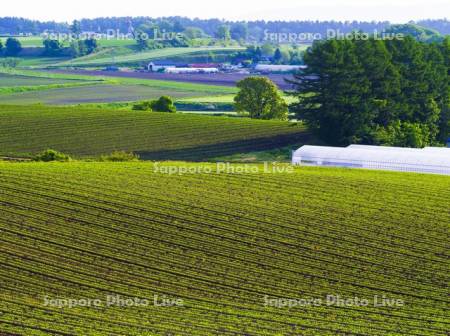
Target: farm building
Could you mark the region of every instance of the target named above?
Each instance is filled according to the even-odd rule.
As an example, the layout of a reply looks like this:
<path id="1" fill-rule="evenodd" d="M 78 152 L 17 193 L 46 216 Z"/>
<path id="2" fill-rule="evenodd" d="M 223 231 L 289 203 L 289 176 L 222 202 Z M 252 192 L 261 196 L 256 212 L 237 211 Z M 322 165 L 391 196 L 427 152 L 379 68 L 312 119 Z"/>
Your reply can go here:
<path id="1" fill-rule="evenodd" d="M 295 165 L 329 166 L 339 167 L 360 168 L 384 170 L 441 174 L 450 175 L 450 148 L 441 148 L 429 147 L 421 149 L 376 146 L 352 145 L 345 148 L 316 146 L 304 146 L 293 153 L 292 162 Z"/>
<path id="2" fill-rule="evenodd" d="M 254 70 L 262 73 L 281 72 L 294 72 L 305 68 L 305 66 L 299 65 L 281 65 L 261 64 L 257 64 L 254 69 Z"/>
<path id="3" fill-rule="evenodd" d="M 173 62 L 165 61 L 154 61 L 149 63 L 148 62 L 147 69 L 148 71 L 155 72 L 163 71 L 168 68 L 184 67 L 188 67 L 188 64 L 182 63 Z"/>
<path id="4" fill-rule="evenodd" d="M 178 74 L 185 73 L 218 73 L 220 69 L 216 68 L 202 68 L 178 67 L 167 67 L 164 72 L 167 73 L 174 73 Z"/>

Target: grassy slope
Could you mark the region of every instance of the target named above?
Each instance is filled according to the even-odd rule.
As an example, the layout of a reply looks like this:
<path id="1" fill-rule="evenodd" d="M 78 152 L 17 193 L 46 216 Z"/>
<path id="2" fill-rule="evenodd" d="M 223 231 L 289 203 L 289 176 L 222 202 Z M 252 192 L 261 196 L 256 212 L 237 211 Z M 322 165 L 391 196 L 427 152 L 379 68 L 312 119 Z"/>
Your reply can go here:
<path id="1" fill-rule="evenodd" d="M 445 336 L 448 329 L 448 266 L 450 177 L 337 169 L 296 169 L 293 174 L 202 174 L 170 175 L 155 173 L 150 163 L 102 164 L 93 163 L 37 164 L 0 163 L 0 264 L 0 332 L 36 336 L 53 334 L 78 335 L 300 335 L 304 336 L 369 335 Z M 274 298 L 323 298 L 329 294 L 370 299 L 370 306 L 339 307 L 330 306 L 284 309 L 264 306 L 264 295 Z M 119 295 L 123 298 L 146 298 L 152 303 L 148 307 L 68 308 L 44 307 L 44 298 L 87 298 L 105 300 L 106 295 Z M 373 307 L 374 295 L 405 300 L 405 306 L 397 308 Z M 185 307 L 153 307 L 153 295 L 182 299 Z"/>
<path id="2" fill-rule="evenodd" d="M 0 110 L 0 153 L 4 155 L 26 155 L 50 148 L 78 156 L 88 156 L 109 153 L 114 150 L 123 150 L 140 152 L 145 159 L 173 159 L 200 160 L 223 155 L 229 155 L 251 151 L 272 149 L 301 142 L 306 138 L 304 128 L 287 122 L 254 120 L 238 118 L 201 116 L 193 115 L 98 109 L 64 108 L 54 108 L 38 106 L 2 106 Z"/>
<path id="3" fill-rule="evenodd" d="M 169 58 L 184 55 L 188 55 L 205 52 L 215 52 L 235 50 L 241 50 L 244 48 L 238 47 L 189 47 L 187 48 L 169 48 L 159 49 L 137 53 L 130 50 L 130 54 L 120 55 L 116 55 L 113 60 L 112 54 L 105 57 L 96 58 L 95 56 L 91 55 L 56 64 L 56 66 L 97 66 L 111 64 L 123 64 L 162 58 Z"/>

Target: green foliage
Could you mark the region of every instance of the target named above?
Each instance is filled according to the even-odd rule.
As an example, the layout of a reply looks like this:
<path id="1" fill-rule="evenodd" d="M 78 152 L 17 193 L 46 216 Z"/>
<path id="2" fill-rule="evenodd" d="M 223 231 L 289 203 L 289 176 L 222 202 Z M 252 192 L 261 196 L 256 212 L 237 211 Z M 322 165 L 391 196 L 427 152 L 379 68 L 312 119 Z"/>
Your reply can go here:
<path id="1" fill-rule="evenodd" d="M 183 32 L 185 36 L 189 39 L 198 39 L 204 37 L 205 34 L 202 29 L 194 27 L 187 27 Z"/>
<path id="2" fill-rule="evenodd" d="M 162 96 L 156 100 L 146 101 L 144 101 L 134 104 L 132 108 L 133 110 L 144 111 L 167 112 L 176 112 L 176 108 L 173 101 L 170 97 L 166 96 Z"/>
<path id="3" fill-rule="evenodd" d="M 100 157 L 100 161 L 105 162 L 126 162 L 139 161 L 139 156 L 133 153 L 131 153 L 124 151 L 115 151 L 108 155 L 103 155 Z"/>
<path id="4" fill-rule="evenodd" d="M 219 39 L 224 41 L 227 42 L 231 40 L 231 37 L 230 26 L 226 25 L 220 25 L 217 29 L 216 33 L 216 37 Z"/>
<path id="5" fill-rule="evenodd" d="M 151 107 L 153 111 L 160 112 L 176 112 L 176 108 L 173 101 L 171 97 L 167 96 L 161 96 L 160 98 L 152 102 Z"/>
<path id="6" fill-rule="evenodd" d="M 22 48 L 20 41 L 18 39 L 9 37 L 7 40 L 5 46 L 6 46 L 5 51 L 5 55 L 7 56 L 16 57 L 21 52 Z"/>
<path id="7" fill-rule="evenodd" d="M 232 25 L 230 31 L 231 38 L 237 41 L 241 41 L 245 42 L 248 38 L 249 32 L 248 28 L 248 24 L 245 22 L 237 22 Z"/>
<path id="8" fill-rule="evenodd" d="M 273 58 L 274 63 L 277 64 L 281 64 L 282 62 L 283 56 L 280 49 L 278 47 L 275 51 Z"/>
<path id="9" fill-rule="evenodd" d="M 71 27 L 70 25 L 70 30 L 72 34 L 79 35 L 82 31 L 81 26 L 81 22 L 77 20 L 74 20 L 72 23 Z"/>
<path id="10" fill-rule="evenodd" d="M 85 54 L 88 55 L 93 53 L 97 50 L 98 46 L 98 44 L 97 40 L 93 38 L 88 38 L 90 39 L 86 39 L 83 41 L 85 48 Z"/>
<path id="11" fill-rule="evenodd" d="M 65 162 L 70 161 L 72 160 L 70 156 L 67 155 L 51 149 L 47 149 L 34 157 L 34 161 L 50 162 L 53 161 Z"/>
<path id="12" fill-rule="evenodd" d="M 153 111 L 152 106 L 153 101 L 142 101 L 132 105 L 134 106 L 132 108 L 132 109 L 138 111 Z"/>
<path id="13" fill-rule="evenodd" d="M 287 119 L 288 113 L 288 107 L 287 105 L 281 96 L 276 85 L 266 77 L 249 77 L 238 82 L 237 86 L 240 90 L 235 99 L 235 107 L 238 112 L 248 112 L 251 118 L 260 119 L 278 119 L 283 120 Z"/>
<path id="14" fill-rule="evenodd" d="M 439 42 L 443 40 L 443 37 L 438 31 L 415 24 L 407 23 L 409 24 L 400 24 L 392 25 L 387 28 L 385 32 L 391 34 L 402 34 L 405 36 L 411 36 L 418 41 L 425 42 Z"/>
<path id="15" fill-rule="evenodd" d="M 445 136 L 448 113 L 449 89 L 448 65 L 445 61 L 445 47 L 441 45 L 417 42 L 411 36 L 404 39 L 386 40 L 361 40 L 353 39 L 320 41 L 315 43 L 303 57 L 308 68 L 295 76 L 299 102 L 292 107 L 298 118 L 303 120 L 327 143 L 335 145 L 347 145 L 351 143 L 386 144 L 402 144 L 406 146 L 419 146 L 432 145 Z"/>
<path id="16" fill-rule="evenodd" d="M 52 57 L 61 55 L 63 51 L 63 45 L 57 40 L 56 40 L 47 39 L 43 41 L 44 49 L 44 55 Z"/>

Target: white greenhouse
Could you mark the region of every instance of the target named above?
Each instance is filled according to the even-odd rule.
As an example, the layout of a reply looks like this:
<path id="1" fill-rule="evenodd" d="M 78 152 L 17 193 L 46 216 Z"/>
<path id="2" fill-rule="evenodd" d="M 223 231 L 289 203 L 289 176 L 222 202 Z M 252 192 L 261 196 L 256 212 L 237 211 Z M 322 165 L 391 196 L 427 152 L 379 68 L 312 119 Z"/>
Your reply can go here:
<path id="1" fill-rule="evenodd" d="M 413 172 L 429 173 L 450 175 L 450 148 L 441 148 L 429 147 L 422 149 L 391 147 L 356 145 L 352 145 L 345 148 L 316 146 L 304 146 L 293 153 L 292 162 L 295 165 L 329 166 L 340 167 L 359 168 Z"/>

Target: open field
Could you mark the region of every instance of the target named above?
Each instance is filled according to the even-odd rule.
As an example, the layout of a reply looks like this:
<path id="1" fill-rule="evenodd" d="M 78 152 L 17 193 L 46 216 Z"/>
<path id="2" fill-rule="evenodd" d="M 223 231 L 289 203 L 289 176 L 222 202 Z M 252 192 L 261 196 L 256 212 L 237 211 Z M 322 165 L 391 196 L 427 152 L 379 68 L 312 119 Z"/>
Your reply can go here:
<path id="1" fill-rule="evenodd" d="M 10 74 L 4 73 L 0 73 L 0 87 L 10 87 L 27 86 L 46 85 L 75 83 L 80 81 L 75 79 L 53 78 L 37 77 L 21 75 Z"/>
<path id="2" fill-rule="evenodd" d="M 155 171 L 155 165 L 150 163 L 70 163 L 64 164 L 0 163 L 0 263 L 0 325 L 3 334 L 35 336 L 51 335 L 187 335 L 266 335 L 335 336 L 339 335 L 408 336 L 446 335 L 450 327 L 448 319 L 448 266 L 450 177 L 337 169 L 297 169 L 292 173 L 237 173 L 169 175 Z M 99 306 L 63 308 L 45 304 L 45 299 L 100 299 Z M 323 304 L 290 308 L 265 305 L 267 299 L 322 299 Z M 326 295 L 369 300 L 366 306 L 325 304 Z M 404 306 L 389 307 L 374 306 L 374 296 L 404 301 Z M 138 298 L 139 305 L 125 306 L 105 301 L 108 295 L 124 300 Z M 154 306 L 155 294 L 159 305 L 162 297 L 180 301 L 174 306 Z M 198 170 L 216 166 L 178 164 Z"/>
<path id="3" fill-rule="evenodd" d="M 122 71 L 118 72 L 100 71 L 76 70 L 56 70 L 57 73 L 78 74 L 92 76 L 98 76 L 126 78 L 148 79 L 153 80 L 171 81 L 212 85 L 235 87 L 237 82 L 250 76 L 249 74 L 230 74 L 226 73 L 210 74 L 178 74 L 162 73 L 140 72 L 126 72 Z M 292 74 L 271 74 L 269 75 L 263 75 L 274 82 L 281 90 L 288 90 L 292 89 L 292 85 L 286 82 L 286 79 L 293 79 Z"/>
<path id="4" fill-rule="evenodd" d="M 4 156 L 27 156 L 51 148 L 79 157 L 93 156 L 110 153 L 115 150 L 121 150 L 137 152 L 145 159 L 196 160 L 204 160 L 215 157 L 251 151 L 265 150 L 302 143 L 307 137 L 304 128 L 288 122 L 251 120 L 243 118 L 221 117 L 136 111 L 127 111 L 100 109 L 64 108 L 33 106 L 2 106 L 0 110 L 0 154 Z"/>
<path id="5" fill-rule="evenodd" d="M 154 88 L 141 85 L 100 85 L 57 88 L 45 90 L 41 90 L 26 92 L 14 93 L 6 95 L 0 95 L 0 104 L 33 104 L 40 103 L 52 105 L 70 105 L 88 103 L 124 102 L 154 99 L 167 94 L 175 98 L 196 96 L 190 91 L 172 90 L 169 92 L 163 88 Z"/>
<path id="6" fill-rule="evenodd" d="M 196 97 L 208 95 L 214 95 L 229 94 L 235 92 L 235 88 L 203 84 L 131 78 L 96 76 L 39 71 L 19 70 L 0 73 L 0 81 L 7 85 L 15 85 L 10 87 L 0 87 L 0 104 L 30 104 L 41 103 L 55 105 L 67 105 L 91 103 L 127 102 L 145 99 L 153 99 L 163 95 L 169 95 L 175 98 Z"/>
<path id="7" fill-rule="evenodd" d="M 234 51 L 242 50 L 245 48 L 237 47 L 190 47 L 186 48 L 169 48 L 159 49 L 135 53 L 130 50 L 130 54 L 118 55 L 115 57 L 110 56 L 97 58 L 93 58 L 91 55 L 56 64 L 56 66 L 99 66 L 111 64 L 124 64 L 144 61 L 148 61 L 163 58 L 178 57 L 184 55 L 190 55 L 198 53 L 211 52 Z"/>

